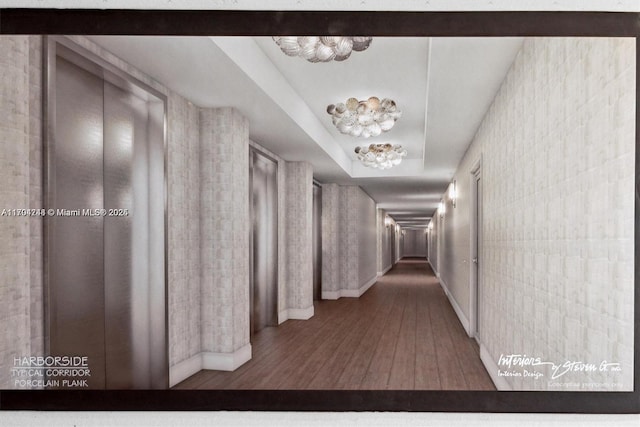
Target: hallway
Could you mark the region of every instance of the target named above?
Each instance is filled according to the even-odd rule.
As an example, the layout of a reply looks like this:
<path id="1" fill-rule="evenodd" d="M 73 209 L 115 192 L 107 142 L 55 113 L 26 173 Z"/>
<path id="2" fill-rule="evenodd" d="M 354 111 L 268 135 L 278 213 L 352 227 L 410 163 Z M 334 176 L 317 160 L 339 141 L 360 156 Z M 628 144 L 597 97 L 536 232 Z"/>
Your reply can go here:
<path id="1" fill-rule="evenodd" d="M 94 375 L 86 389 L 276 389 L 574 391 L 632 391 L 635 368 L 634 312 L 636 140 L 636 42 L 626 37 L 494 37 L 276 36 L 260 32 L 253 36 L 1 36 L 0 69 L 5 76 L 0 127 L 0 175 L 8 185 L 0 186 L 0 240 L 6 242 L 0 267 L 0 302 L 7 333 L 0 337 L 0 389 L 29 389 L 50 386 L 21 380 L 13 371 L 19 358 L 82 354 Z M 323 64 L 287 54 L 354 46 L 363 49 Z M 567 372 L 558 384 L 552 367 L 575 361 L 592 364 L 611 363 L 612 369 Z M 509 356 L 527 355 L 544 362 L 533 373 L 528 365 L 509 363 Z M 380 69 L 380 57 L 395 65 Z"/>
<path id="2" fill-rule="evenodd" d="M 401 261 L 360 298 L 343 298 L 333 301 L 315 301 L 315 316 L 307 321 L 292 320 L 275 327 L 265 328 L 252 338 L 253 358 L 234 372 L 214 371 L 201 371 L 174 387 L 176 389 L 275 389 L 426 390 L 431 389 L 454 390 L 495 390 L 494 386 L 480 360 L 476 343 L 467 336 L 430 267 L 423 259 L 411 258 Z"/>

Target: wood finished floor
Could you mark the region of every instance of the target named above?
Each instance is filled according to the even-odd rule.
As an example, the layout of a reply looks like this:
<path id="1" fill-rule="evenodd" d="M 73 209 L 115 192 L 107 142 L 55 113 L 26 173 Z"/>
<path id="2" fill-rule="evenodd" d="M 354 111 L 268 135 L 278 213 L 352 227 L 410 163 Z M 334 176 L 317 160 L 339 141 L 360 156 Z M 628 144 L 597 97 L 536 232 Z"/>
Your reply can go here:
<path id="1" fill-rule="evenodd" d="M 212 371 L 201 371 L 175 386 L 174 389 L 317 389 L 383 390 L 496 390 L 480 359 L 478 347 L 475 341 L 467 336 L 432 270 L 424 260 L 411 259 L 400 262 L 359 298 L 344 298 L 334 301 L 315 301 L 315 316 L 305 321 L 289 320 L 277 327 L 267 327 L 252 336 L 253 358 L 234 372 Z"/>

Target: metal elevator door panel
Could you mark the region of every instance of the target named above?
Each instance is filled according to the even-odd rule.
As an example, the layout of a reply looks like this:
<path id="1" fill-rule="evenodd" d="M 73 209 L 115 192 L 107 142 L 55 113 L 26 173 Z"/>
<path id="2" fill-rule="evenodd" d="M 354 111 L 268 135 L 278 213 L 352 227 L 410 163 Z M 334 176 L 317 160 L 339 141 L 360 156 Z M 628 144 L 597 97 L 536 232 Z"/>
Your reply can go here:
<path id="1" fill-rule="evenodd" d="M 54 80 L 49 82 L 49 114 L 47 177 L 47 209 L 79 210 L 79 215 L 48 217 L 46 222 L 47 310 L 48 354 L 64 356 L 87 356 L 90 372 L 88 387 L 92 389 L 155 389 L 168 387 L 168 369 L 166 344 L 164 178 L 164 101 L 119 77 L 59 47 L 64 54 L 55 55 Z M 98 215 L 84 213 L 90 209 L 103 212 Z"/>
<path id="2" fill-rule="evenodd" d="M 277 253 L 278 249 L 277 204 L 277 163 L 253 150 L 250 157 L 251 167 L 251 210 L 252 222 L 251 257 L 252 269 L 250 289 L 252 310 L 251 321 L 251 332 L 255 333 L 267 326 L 276 326 L 278 322 L 277 315 L 278 294 L 277 269 L 278 262 Z"/>
<path id="3" fill-rule="evenodd" d="M 54 178 L 50 184 L 51 197 L 56 201 L 47 208 L 68 210 L 68 217 L 61 212 L 57 215 L 48 217 L 49 237 L 48 263 L 49 285 L 48 293 L 49 313 L 49 354 L 62 356 L 87 355 L 91 375 L 88 379 L 88 388 L 105 388 L 104 285 L 103 218 L 76 215 L 78 209 L 101 209 L 103 205 L 103 83 L 101 79 L 62 58 L 57 58 L 55 83 L 56 133 L 55 147 L 50 153 L 49 175 Z"/>
<path id="4" fill-rule="evenodd" d="M 104 152 L 104 209 L 120 211 L 126 209 L 130 215 L 104 217 L 105 310 L 105 330 L 107 389 L 149 388 L 148 366 L 144 363 L 149 357 L 148 335 L 149 303 L 148 275 L 149 249 L 145 243 L 149 238 L 148 229 L 143 222 L 149 217 L 148 195 L 147 134 L 148 111 L 146 102 L 129 92 L 105 81 L 104 121 L 105 125 Z"/>
<path id="5" fill-rule="evenodd" d="M 322 190 L 320 185 L 314 183 L 313 188 L 313 232 L 312 230 L 313 238 L 313 296 L 314 300 L 321 300 L 322 258 L 322 243 L 321 226 L 322 204 Z"/>

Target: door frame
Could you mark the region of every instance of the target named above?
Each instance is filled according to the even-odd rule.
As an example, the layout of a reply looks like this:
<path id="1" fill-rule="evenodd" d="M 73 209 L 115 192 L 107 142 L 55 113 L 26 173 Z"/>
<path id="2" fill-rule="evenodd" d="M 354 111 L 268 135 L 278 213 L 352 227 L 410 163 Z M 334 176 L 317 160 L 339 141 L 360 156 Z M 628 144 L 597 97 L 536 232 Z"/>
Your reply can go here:
<path id="1" fill-rule="evenodd" d="M 143 99 L 161 103 L 158 115 L 161 129 L 162 161 L 162 172 L 163 176 L 161 202 L 163 206 L 162 219 L 163 234 L 162 239 L 163 247 L 162 290 L 149 298 L 162 297 L 164 301 L 163 319 L 164 323 L 162 362 L 162 376 L 159 380 L 168 390 L 170 381 L 169 332 L 169 302 L 168 215 L 168 133 L 167 128 L 168 106 L 168 96 L 164 93 L 114 65 L 105 59 L 67 37 L 59 35 L 47 35 L 42 38 L 42 193 L 41 200 L 45 209 L 53 205 L 55 198 L 55 186 L 56 180 L 55 171 L 52 165 L 55 158 L 56 124 L 56 64 L 58 56 L 116 86 L 133 93 Z M 43 347 L 45 354 L 50 354 L 52 325 L 56 327 L 51 295 L 50 271 L 52 267 L 48 261 L 53 250 L 52 241 L 53 218 L 45 216 L 42 222 L 42 235 L 43 299 L 42 303 L 43 313 Z"/>
<path id="2" fill-rule="evenodd" d="M 479 330 L 480 322 L 480 310 L 479 305 L 481 289 L 481 275 L 480 271 L 482 250 L 482 190 L 478 191 L 478 182 L 482 176 L 482 157 L 476 161 L 471 170 L 469 178 L 471 199 L 470 208 L 470 224 L 469 283 L 469 336 L 473 338 L 480 344 Z M 477 263 L 472 260 L 477 259 Z"/>
<path id="3" fill-rule="evenodd" d="M 315 205 L 316 201 L 315 189 L 317 188 L 319 192 L 319 199 L 317 224 L 313 223 L 313 217 L 312 220 L 313 232 L 318 234 L 318 241 L 312 242 L 313 246 L 313 250 L 318 252 L 317 255 L 318 261 L 316 264 L 316 257 L 313 257 L 314 265 L 314 270 L 317 270 L 318 280 L 318 290 L 315 289 L 315 278 L 316 274 L 314 272 L 314 279 L 313 300 L 318 301 L 322 300 L 322 184 L 314 178 L 313 180 L 313 201 L 311 205 Z M 312 206 L 313 215 L 317 214 L 315 206 Z M 319 231 L 315 229 L 319 227 Z"/>

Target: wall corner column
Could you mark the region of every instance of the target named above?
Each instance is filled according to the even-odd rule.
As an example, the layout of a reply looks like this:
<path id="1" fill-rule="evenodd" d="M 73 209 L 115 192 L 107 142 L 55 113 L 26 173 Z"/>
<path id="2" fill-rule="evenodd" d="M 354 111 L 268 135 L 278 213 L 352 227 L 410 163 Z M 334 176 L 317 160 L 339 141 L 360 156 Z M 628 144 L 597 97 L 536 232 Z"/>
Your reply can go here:
<path id="1" fill-rule="evenodd" d="M 249 121 L 233 108 L 215 108 L 211 109 L 200 109 L 200 182 L 201 204 L 200 214 L 201 230 L 201 278 L 202 368 L 207 369 L 233 370 L 251 359 L 249 313 L 250 306 L 249 273 L 249 192 L 248 172 L 249 162 Z"/>
<path id="2" fill-rule="evenodd" d="M 286 256 L 286 281 L 288 318 L 304 320 L 308 319 L 314 315 L 313 296 L 313 237 L 312 233 L 313 227 L 313 173 L 312 166 L 306 162 L 285 162 L 286 185 L 284 189 L 286 196 L 286 229 L 285 234 Z"/>
<path id="3" fill-rule="evenodd" d="M 321 299 L 339 299 L 339 267 L 339 232 L 338 228 L 339 208 L 339 199 L 340 189 L 338 184 L 323 184 L 322 189 L 322 216 L 321 220 L 322 248 L 322 280 Z"/>

